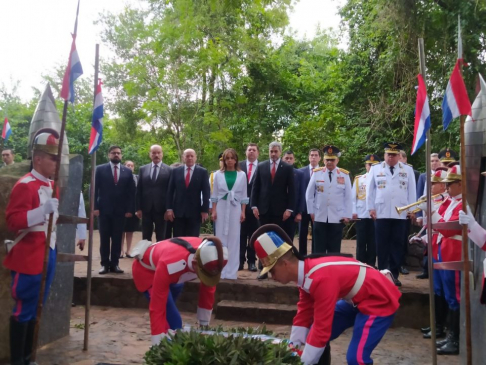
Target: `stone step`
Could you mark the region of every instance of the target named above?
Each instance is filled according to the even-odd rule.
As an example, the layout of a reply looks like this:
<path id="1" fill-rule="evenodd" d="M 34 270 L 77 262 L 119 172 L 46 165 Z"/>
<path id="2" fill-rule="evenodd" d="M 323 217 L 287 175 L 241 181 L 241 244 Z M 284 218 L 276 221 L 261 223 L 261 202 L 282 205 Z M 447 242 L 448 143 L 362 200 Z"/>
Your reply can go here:
<path id="1" fill-rule="evenodd" d="M 297 287 L 293 285 L 281 285 L 270 280 L 261 282 L 251 280 L 238 282 L 223 280 L 218 285 L 215 298 L 215 311 L 217 318 L 235 320 L 271 323 L 291 323 L 294 313 L 288 308 L 295 308 L 299 295 Z M 148 302 L 144 296 L 137 291 L 131 278 L 107 275 L 106 277 L 97 277 L 92 279 L 92 305 L 131 308 L 148 308 Z M 394 321 L 394 326 L 419 329 L 429 324 L 429 299 L 428 294 L 413 288 L 404 287 L 400 300 L 400 306 Z M 183 291 L 176 304 L 180 311 L 196 312 L 199 293 L 199 280 L 185 283 Z M 77 304 L 84 304 L 86 300 L 86 277 L 74 277 L 74 285 L 73 302 Z M 222 309 L 217 308 L 222 304 Z"/>
<path id="2" fill-rule="evenodd" d="M 227 300 L 223 300 L 218 303 L 215 315 L 217 319 L 234 321 L 236 318 L 238 321 L 275 324 L 287 324 L 291 323 L 297 311 L 297 306 L 293 305 L 257 302 L 239 301 Z"/>

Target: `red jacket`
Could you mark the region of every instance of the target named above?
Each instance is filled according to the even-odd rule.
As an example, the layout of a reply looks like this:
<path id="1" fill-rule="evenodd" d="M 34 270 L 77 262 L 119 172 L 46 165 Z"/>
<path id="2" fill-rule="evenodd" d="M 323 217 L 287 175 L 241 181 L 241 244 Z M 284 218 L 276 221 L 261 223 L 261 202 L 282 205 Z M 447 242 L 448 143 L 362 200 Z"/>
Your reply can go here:
<path id="1" fill-rule="evenodd" d="M 146 265 L 151 266 L 151 262 L 155 270 L 145 267 L 137 260 L 133 261 L 132 272 L 136 288 L 142 293 L 152 288 L 151 299 L 149 308 L 150 312 L 151 330 L 152 335 L 159 335 L 168 332 L 169 327 L 166 317 L 166 306 L 169 293 L 169 285 L 193 280 L 197 278 L 196 274 L 192 269 L 192 260 L 193 256 L 187 249 L 169 241 L 168 239 L 157 243 L 149 247 L 144 254 L 142 262 Z M 214 302 L 214 298 L 216 287 L 209 287 L 200 282 L 198 309 L 197 316 L 201 324 L 208 324 Z M 181 237 L 197 249 L 203 240 L 197 237 Z"/>
<path id="2" fill-rule="evenodd" d="M 49 215 L 37 214 L 41 213 L 39 209 L 47 199 L 52 197 L 53 181 L 43 177 L 34 170 L 32 172 L 25 175 L 16 183 L 11 193 L 9 202 L 6 211 L 6 220 L 8 229 L 15 232 L 17 238 L 21 235 L 23 230 L 29 229 L 30 231 L 13 247 L 4 260 L 3 265 L 10 270 L 29 275 L 36 275 L 42 272 L 45 249 L 46 234 L 43 228 L 47 231 L 47 227 Z M 51 242 L 55 242 L 56 236 L 54 231 L 51 235 Z M 32 223 L 37 221 L 37 225 Z"/>
<path id="3" fill-rule="evenodd" d="M 335 305 L 338 300 L 347 296 L 353 288 L 357 280 L 360 270 L 360 266 L 351 266 L 347 265 L 329 266 L 318 269 L 307 278 L 303 279 L 314 266 L 322 263 L 333 262 L 342 262 L 359 263 L 355 259 L 340 257 L 321 257 L 323 258 L 307 259 L 304 262 L 303 272 L 299 272 L 299 288 L 300 296 L 296 315 L 293 321 L 292 334 L 296 333 L 294 327 L 303 328 L 309 331 L 305 342 L 315 348 L 323 350 L 331 335 Z M 368 267 L 365 273 L 364 281 L 360 289 L 351 299 L 360 312 L 366 315 L 389 316 L 397 311 L 401 294 L 394 284 L 379 271 Z M 291 336 L 291 341 L 295 342 Z"/>
<path id="4" fill-rule="evenodd" d="M 441 262 L 460 261 L 462 257 L 462 230 L 440 230 L 436 230 L 443 236 L 440 239 L 439 245 L 435 244 L 433 248 L 433 257 L 438 261 L 438 250 L 440 249 Z M 438 212 L 442 217 L 438 222 L 458 221 L 459 217 L 459 213 L 462 209 L 462 199 L 460 195 L 455 197 L 448 197 L 440 207 Z M 440 238 L 434 238 L 433 244 L 434 243 Z"/>

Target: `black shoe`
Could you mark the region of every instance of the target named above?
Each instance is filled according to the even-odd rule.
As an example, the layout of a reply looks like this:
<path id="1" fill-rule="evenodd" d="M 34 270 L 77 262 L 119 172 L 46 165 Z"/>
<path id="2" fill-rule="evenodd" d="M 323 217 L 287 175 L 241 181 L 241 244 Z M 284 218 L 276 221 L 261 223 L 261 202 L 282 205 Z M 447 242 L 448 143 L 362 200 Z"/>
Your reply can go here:
<path id="1" fill-rule="evenodd" d="M 409 271 L 403 266 L 401 266 L 399 272 L 404 275 L 408 275 L 409 273 Z"/>
<path id="2" fill-rule="evenodd" d="M 251 272 L 257 272 L 257 269 L 255 264 L 253 263 L 249 263 L 248 266 L 248 270 Z"/>
<path id="3" fill-rule="evenodd" d="M 244 264 L 240 264 L 238 270 L 239 271 L 243 270 L 244 268 Z"/>
<path id="4" fill-rule="evenodd" d="M 110 270 L 108 266 L 104 266 L 99 270 L 99 274 L 101 275 L 108 274 Z"/>
<path id="5" fill-rule="evenodd" d="M 431 331 L 431 327 L 430 326 L 428 327 L 423 327 L 420 329 L 423 334 L 427 333 Z"/>
<path id="6" fill-rule="evenodd" d="M 454 338 L 451 338 L 446 344 L 441 347 L 437 349 L 437 354 L 440 355 L 458 355 L 459 353 L 459 343 L 458 339 Z"/>
<path id="7" fill-rule="evenodd" d="M 124 273 L 124 271 L 123 270 L 118 267 L 120 266 L 113 266 L 111 267 L 110 268 L 110 272 L 115 273 Z"/>
<path id="8" fill-rule="evenodd" d="M 444 346 L 450 339 L 450 334 L 451 333 L 447 334 L 446 338 L 442 340 L 438 341 L 436 341 L 436 348 L 438 349 Z"/>
<path id="9" fill-rule="evenodd" d="M 428 273 L 423 272 L 423 273 L 416 275 L 416 278 L 419 279 L 428 279 L 429 277 Z"/>
<path id="10" fill-rule="evenodd" d="M 257 278 L 259 280 L 263 280 L 268 279 L 268 273 L 266 273 L 262 275 L 260 273 Z"/>
<path id="11" fill-rule="evenodd" d="M 437 326 L 436 331 L 436 338 L 444 338 L 446 335 L 446 331 L 445 333 L 444 327 L 440 326 L 441 327 Z M 432 338 L 432 333 L 430 329 L 428 332 L 423 334 L 423 338 L 425 339 L 429 339 Z"/>
<path id="12" fill-rule="evenodd" d="M 132 258 L 134 257 L 128 254 L 126 254 L 125 257 L 128 258 Z"/>
<path id="13" fill-rule="evenodd" d="M 401 287 L 402 285 L 402 284 L 397 278 L 396 280 L 395 278 L 394 283 L 397 287 Z"/>

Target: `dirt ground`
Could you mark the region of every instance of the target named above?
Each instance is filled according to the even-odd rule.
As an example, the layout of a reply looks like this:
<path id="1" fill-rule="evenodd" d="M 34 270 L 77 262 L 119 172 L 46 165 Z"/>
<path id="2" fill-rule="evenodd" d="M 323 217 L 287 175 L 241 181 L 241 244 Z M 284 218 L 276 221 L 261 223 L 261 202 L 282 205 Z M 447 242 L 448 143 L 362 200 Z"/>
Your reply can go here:
<path id="1" fill-rule="evenodd" d="M 91 307 L 91 325 L 88 351 L 83 351 L 84 325 L 84 307 L 79 306 L 72 308 L 70 335 L 43 347 L 38 353 L 37 362 L 41 365 L 80 365 L 123 364 L 143 364 L 143 356 L 150 346 L 150 331 L 148 310 L 140 309 L 126 309 L 106 307 Z M 430 342 L 421 338 L 420 331 L 402 328 L 395 328 L 389 330 L 372 355 L 375 364 L 382 365 L 422 365 L 431 364 Z M 352 331 L 348 330 L 340 337 L 331 343 L 333 364 L 346 364 L 345 357 Z M 259 324 L 233 321 L 223 321 L 213 319 L 211 325 L 222 325 L 227 327 L 242 326 L 255 327 Z M 290 326 L 274 325 L 267 325 L 267 327 L 283 338 L 288 338 L 290 333 Z M 459 357 L 455 356 L 439 357 L 439 365 L 459 365 Z M 194 313 L 182 313 L 182 317 L 185 324 L 196 325 L 196 318 Z"/>

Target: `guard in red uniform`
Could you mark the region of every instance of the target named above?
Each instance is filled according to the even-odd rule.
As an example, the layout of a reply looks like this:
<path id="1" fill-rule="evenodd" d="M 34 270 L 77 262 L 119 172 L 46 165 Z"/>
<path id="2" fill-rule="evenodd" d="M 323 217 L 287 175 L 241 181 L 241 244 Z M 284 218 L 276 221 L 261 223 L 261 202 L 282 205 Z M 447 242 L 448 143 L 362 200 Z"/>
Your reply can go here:
<path id="1" fill-rule="evenodd" d="M 445 296 L 449 309 L 449 331 L 445 340 L 437 341 L 438 355 L 455 355 L 459 354 L 460 303 L 460 294 L 461 272 L 452 270 L 438 270 L 434 272 L 434 293 L 438 295 Z M 459 217 L 459 212 L 462 211 L 461 179 L 461 167 L 457 162 L 450 163 L 446 178 L 442 180 L 446 185 L 449 196 L 441 205 L 437 212 L 441 217 L 438 222 L 443 222 L 458 221 Z M 436 239 L 433 242 L 433 262 L 442 262 L 461 261 L 462 255 L 462 230 L 437 230 L 438 234 Z"/>
<path id="2" fill-rule="evenodd" d="M 33 145 L 32 171 L 21 178 L 13 188 L 6 211 L 6 220 L 8 229 L 16 232 L 16 238 L 13 244 L 7 247 L 8 253 L 3 263 L 6 268 L 10 270 L 12 275 L 11 294 L 15 302 L 10 322 L 10 335 L 11 365 L 20 365 L 29 364 L 31 356 L 37 307 L 40 290 L 45 248 L 46 235 L 49 215 L 54 212 L 54 225 L 58 215 L 58 198 L 52 198 L 53 181 L 49 179 L 55 172 L 58 147 L 58 134 L 51 130 L 49 133 L 40 133 L 35 137 Z M 46 300 L 54 274 L 56 261 L 56 235 L 54 230 L 51 235 L 49 259 L 44 298 Z"/>
<path id="3" fill-rule="evenodd" d="M 170 329 L 174 330 L 183 326 L 180 315 L 175 305 L 175 299 L 182 289 L 181 284 L 199 277 L 200 281 L 199 299 L 197 311 L 197 317 L 200 324 L 205 325 L 209 324 L 214 301 L 215 288 L 220 279 L 221 272 L 228 259 L 227 249 L 221 245 L 221 241 L 216 237 L 209 237 L 205 239 L 197 237 L 180 237 L 165 240 L 153 244 L 149 241 L 140 241 L 131 252 L 131 255 L 138 259 L 134 261 L 132 268 L 133 277 L 137 290 L 147 295 L 150 300 L 150 316 L 152 340 L 153 345 L 158 344 L 162 338 L 166 337 Z"/>
<path id="4" fill-rule="evenodd" d="M 273 279 L 284 284 L 292 281 L 298 284 L 300 296 L 290 338 L 294 345 L 306 344 L 301 358 L 304 364 L 317 364 L 328 343 L 337 337 L 348 328 L 354 327 L 352 339 L 347 352 L 347 364 L 372 364 L 371 353 L 380 341 L 391 324 L 398 308 L 401 294 L 394 284 L 388 269 L 381 272 L 354 259 L 336 256 L 313 256 L 303 258 L 293 246 L 286 242 L 291 242 L 290 238 L 277 225 L 266 225 L 259 228 L 252 237 L 251 241 L 259 258 L 264 266 L 263 273 L 270 272 Z"/>
<path id="5" fill-rule="evenodd" d="M 448 313 L 448 306 L 441 283 L 439 270 L 434 268 L 434 291 L 436 334 L 436 338 L 442 338 L 446 336 L 445 325 Z M 448 169 L 444 167 L 438 167 L 429 180 L 431 184 L 431 195 L 437 195 L 432 202 L 432 214 L 431 212 L 432 223 L 437 223 L 442 217 L 438 212 L 439 208 L 446 200 L 449 195 L 446 191 L 446 186 L 443 181 L 447 176 Z M 437 260 L 438 246 L 443 236 L 435 230 L 432 237 L 432 247 L 433 257 Z M 423 225 L 427 227 L 427 196 L 421 196 L 422 203 L 418 207 L 424 212 Z M 419 242 L 427 248 L 427 236 L 426 234 L 421 237 L 415 235 L 410 239 L 410 243 Z M 423 338 L 429 339 L 432 337 L 431 326 L 420 328 L 423 334 Z"/>

